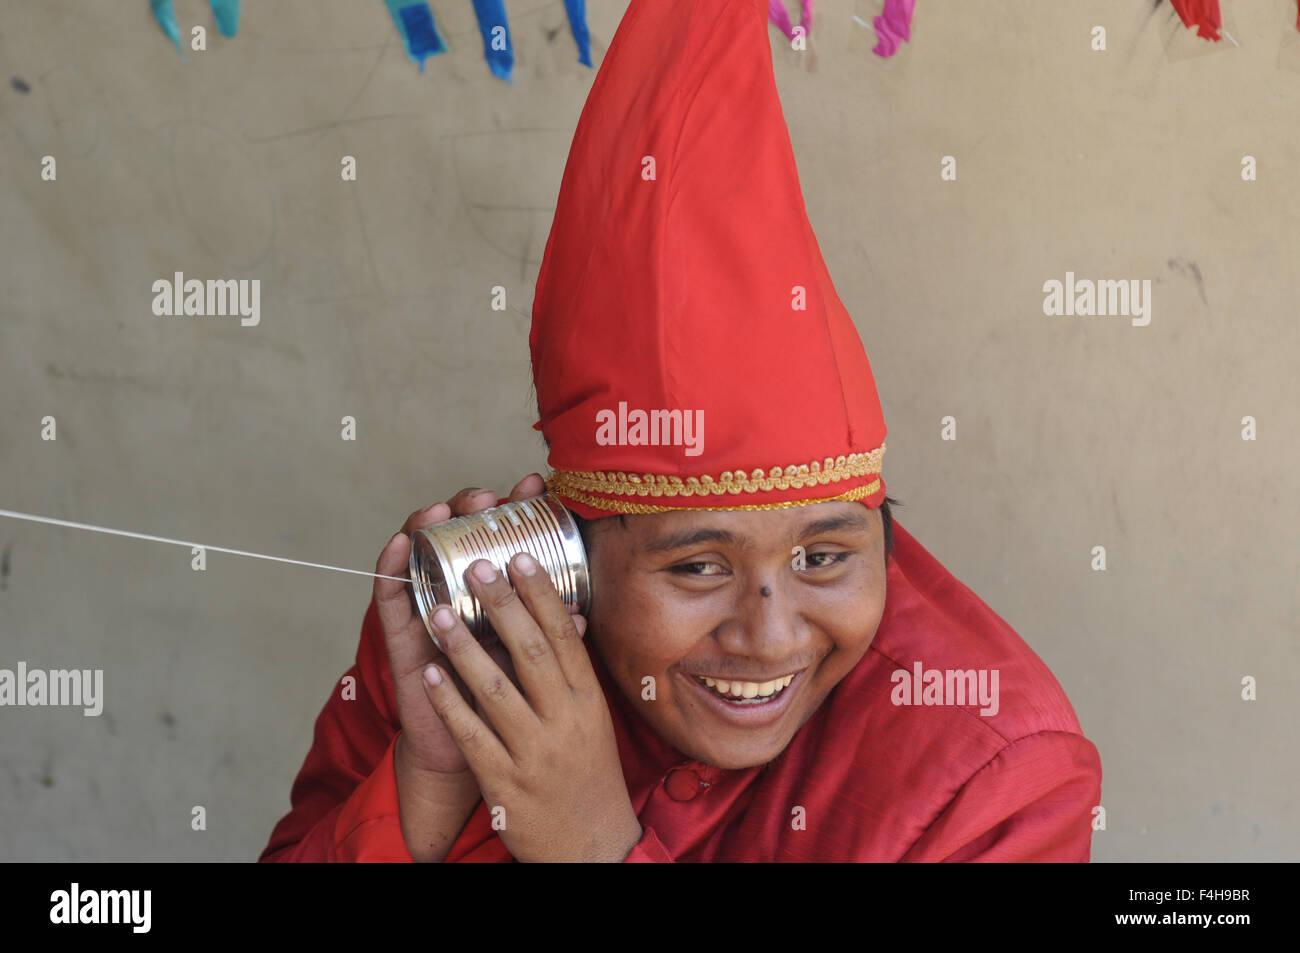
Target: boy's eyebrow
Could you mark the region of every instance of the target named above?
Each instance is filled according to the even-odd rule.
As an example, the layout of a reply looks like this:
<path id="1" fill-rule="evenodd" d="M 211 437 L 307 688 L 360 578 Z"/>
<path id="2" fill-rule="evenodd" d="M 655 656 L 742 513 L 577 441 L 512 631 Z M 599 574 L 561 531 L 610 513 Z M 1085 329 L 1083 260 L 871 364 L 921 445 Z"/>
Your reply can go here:
<path id="1" fill-rule="evenodd" d="M 644 545 L 644 552 L 656 554 L 668 552 L 706 542 L 716 542 L 746 548 L 752 544 L 748 537 L 718 528 L 703 528 L 696 530 L 686 529 L 654 539 Z M 803 539 L 824 533 L 840 530 L 865 530 L 870 527 L 865 515 L 856 513 L 829 517 L 813 521 L 802 528 L 798 538 Z"/>
<path id="2" fill-rule="evenodd" d="M 723 529 L 711 528 L 704 528 L 697 530 L 686 529 L 654 539 L 645 544 L 644 551 L 648 553 L 663 553 L 710 541 L 745 547 L 749 545 L 748 538 Z"/>
<path id="3" fill-rule="evenodd" d="M 854 513 L 817 520 L 806 525 L 802 530 L 799 537 L 801 539 L 824 533 L 847 529 L 854 530 L 865 530 L 870 527 L 865 514 Z"/>

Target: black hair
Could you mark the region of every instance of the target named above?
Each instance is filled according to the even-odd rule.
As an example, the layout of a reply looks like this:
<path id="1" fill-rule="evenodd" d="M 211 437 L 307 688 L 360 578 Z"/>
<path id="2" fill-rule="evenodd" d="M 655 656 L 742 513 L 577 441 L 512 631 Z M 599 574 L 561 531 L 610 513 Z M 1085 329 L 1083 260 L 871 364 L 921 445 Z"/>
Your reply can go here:
<path id="1" fill-rule="evenodd" d="M 879 508 L 881 513 L 883 525 L 885 560 L 887 564 L 893 553 L 892 515 L 891 506 L 903 504 L 886 495 Z M 618 514 L 591 520 L 583 518 L 574 513 L 572 515 L 577 525 L 585 547 L 590 550 L 592 542 L 592 534 L 596 524 L 608 519 L 617 519 L 622 527 L 626 527 L 626 520 L 624 514 Z"/>

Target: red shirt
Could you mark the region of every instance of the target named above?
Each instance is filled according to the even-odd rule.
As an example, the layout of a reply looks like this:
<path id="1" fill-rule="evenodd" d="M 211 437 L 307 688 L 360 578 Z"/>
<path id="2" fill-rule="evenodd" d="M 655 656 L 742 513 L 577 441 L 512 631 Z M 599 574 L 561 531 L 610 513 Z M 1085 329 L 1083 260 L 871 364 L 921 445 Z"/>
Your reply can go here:
<path id="1" fill-rule="evenodd" d="M 1052 673 L 1014 631 L 895 522 L 895 553 L 887 568 L 885 609 L 876 635 L 860 663 L 841 681 L 777 759 L 762 767 L 727 771 L 694 761 L 663 742 L 612 682 L 595 652 L 590 655 L 609 702 L 628 789 L 644 833 L 625 861 L 1088 861 L 1094 808 L 1100 804 L 1101 765 L 1096 747 L 1083 736 L 1073 709 Z M 411 861 L 400 828 L 392 748 L 400 727 L 381 627 L 373 601 L 366 613 L 355 667 L 356 700 L 346 700 L 337 688 L 316 722 L 314 743 L 291 791 L 292 810 L 276 825 L 261 861 Z M 926 669 L 999 671 L 997 714 L 980 715 L 978 702 L 968 706 L 894 704 L 895 671 L 911 674 L 917 661 Z M 447 861 L 512 861 L 481 800 L 447 856 Z"/>

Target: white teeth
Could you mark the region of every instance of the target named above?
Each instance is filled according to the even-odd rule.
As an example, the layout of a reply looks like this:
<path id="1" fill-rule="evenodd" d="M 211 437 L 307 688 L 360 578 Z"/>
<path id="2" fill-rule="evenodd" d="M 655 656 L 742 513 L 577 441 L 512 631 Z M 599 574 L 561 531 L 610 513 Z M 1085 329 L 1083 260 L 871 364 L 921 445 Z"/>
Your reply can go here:
<path id="1" fill-rule="evenodd" d="M 762 683 L 717 680 L 707 677 L 695 676 L 708 687 L 720 694 L 733 699 L 767 699 L 775 696 L 792 682 L 794 675 L 788 675 L 783 678 Z"/>

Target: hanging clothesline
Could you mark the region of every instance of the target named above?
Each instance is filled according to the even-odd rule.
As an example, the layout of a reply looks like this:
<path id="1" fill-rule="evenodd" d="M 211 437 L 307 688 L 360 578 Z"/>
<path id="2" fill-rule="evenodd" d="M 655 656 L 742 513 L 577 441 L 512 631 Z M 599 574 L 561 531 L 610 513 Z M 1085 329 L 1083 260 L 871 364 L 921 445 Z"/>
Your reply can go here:
<path id="1" fill-rule="evenodd" d="M 886 0 L 882 14 L 873 18 L 872 25 L 877 33 L 878 41 L 872 52 L 883 58 L 891 57 L 902 43 L 910 40 L 910 28 L 916 0 Z M 769 0 L 769 21 L 776 26 L 792 41 L 796 38 L 795 29 L 791 22 L 784 0 Z M 799 27 L 804 37 L 810 36 L 812 24 L 812 0 L 800 0 L 801 13 Z M 863 25 L 867 25 L 861 18 L 854 16 L 854 20 Z"/>
<path id="2" fill-rule="evenodd" d="M 1198 37 L 1217 42 L 1222 38 L 1219 34 L 1223 32 L 1234 45 L 1240 45 L 1223 27 L 1223 19 L 1219 0 L 1170 0 L 1171 4 L 1187 28 L 1196 27 Z M 1300 2 L 1298 2 L 1296 29 L 1300 31 Z"/>
<path id="3" fill-rule="evenodd" d="M 422 70 L 426 58 L 449 50 L 437 29 L 433 11 L 426 0 L 383 0 L 410 56 Z M 471 0 L 483 40 L 484 56 L 493 75 L 510 83 L 514 57 L 504 0 Z M 903 42 L 909 42 L 916 0 L 884 0 L 883 12 L 871 20 L 879 41 L 872 52 L 883 58 L 893 57 Z M 1225 36 L 1236 46 L 1238 42 L 1224 29 L 1220 0 L 1169 0 L 1186 28 L 1195 28 L 1199 37 L 1217 42 Z M 800 23 L 793 26 L 785 0 L 768 0 L 768 19 L 791 40 L 811 35 L 813 17 L 812 0 L 800 0 Z M 585 14 L 585 0 L 563 0 L 580 63 L 591 68 L 590 37 Z M 208 0 L 220 34 L 231 38 L 237 34 L 240 15 L 240 0 Z M 176 19 L 173 0 L 150 0 L 152 12 L 161 29 L 183 54 L 181 34 Z M 1300 4 L 1298 0 L 1296 27 L 1300 31 Z M 854 15 L 853 20 L 866 27 L 866 22 Z"/>
<path id="4" fill-rule="evenodd" d="M 426 0 L 384 0 L 410 55 L 423 71 L 425 57 L 446 52 L 448 48 L 438 33 L 432 10 Z M 484 56 L 493 75 L 510 83 L 514 57 L 504 0 L 472 0 L 484 46 Z M 578 62 L 591 68 L 590 41 L 585 14 L 585 0 L 564 0 L 569 26 L 578 50 Z"/>

